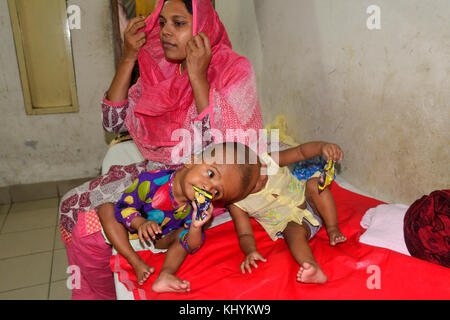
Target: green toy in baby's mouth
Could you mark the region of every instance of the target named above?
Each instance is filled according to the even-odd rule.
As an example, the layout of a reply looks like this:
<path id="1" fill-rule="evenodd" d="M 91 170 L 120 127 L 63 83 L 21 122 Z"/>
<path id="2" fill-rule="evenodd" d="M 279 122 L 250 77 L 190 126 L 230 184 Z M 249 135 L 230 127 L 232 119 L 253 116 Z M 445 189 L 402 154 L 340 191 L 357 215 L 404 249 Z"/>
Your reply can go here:
<path id="1" fill-rule="evenodd" d="M 198 209 L 197 213 L 196 220 L 203 220 L 206 216 L 206 214 L 201 214 L 208 210 L 209 209 L 212 199 L 212 194 L 207 191 L 202 189 L 195 186 L 194 187 L 194 200 L 196 204 Z"/>
<path id="2" fill-rule="evenodd" d="M 327 164 L 324 168 L 324 169 L 320 175 L 318 181 L 318 188 L 319 194 L 328 186 L 330 185 L 335 178 L 335 161 L 331 160 L 329 160 Z"/>

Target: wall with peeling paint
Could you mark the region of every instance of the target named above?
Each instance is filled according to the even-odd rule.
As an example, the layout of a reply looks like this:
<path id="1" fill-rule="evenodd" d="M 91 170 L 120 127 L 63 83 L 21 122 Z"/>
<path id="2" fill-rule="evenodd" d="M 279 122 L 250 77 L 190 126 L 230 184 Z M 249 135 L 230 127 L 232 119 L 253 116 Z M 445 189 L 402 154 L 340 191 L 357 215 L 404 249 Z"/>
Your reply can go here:
<path id="1" fill-rule="evenodd" d="M 25 113 L 22 91 L 7 1 L 0 1 L 0 40 L 1 46 L 0 59 L 0 186 L 62 180 L 95 176 L 99 174 L 101 163 L 107 149 L 107 137 L 102 129 L 100 102 L 114 75 L 114 59 L 113 55 L 110 7 L 110 0 L 82 1 L 71 0 L 68 4 L 77 4 L 81 9 L 81 30 L 72 30 L 72 44 L 80 111 L 76 113 L 30 116 Z"/>
<path id="2" fill-rule="evenodd" d="M 349 0 L 345 1 L 323 0 L 227 0 L 226 2 L 216 1 L 219 13 L 229 32 L 235 49 L 250 58 L 256 67 L 262 109 L 266 123 L 271 122 L 278 113 L 284 113 L 288 120 L 289 133 L 299 141 L 324 140 L 339 143 L 346 154 L 341 167 L 341 175 L 355 187 L 384 201 L 409 203 L 435 189 L 450 188 L 450 2 L 446 0 L 423 1 L 419 0 Z M 365 10 L 374 3 L 381 8 L 381 30 L 367 30 L 366 21 L 369 17 Z M 246 29 L 253 35 L 251 46 L 247 43 Z"/>

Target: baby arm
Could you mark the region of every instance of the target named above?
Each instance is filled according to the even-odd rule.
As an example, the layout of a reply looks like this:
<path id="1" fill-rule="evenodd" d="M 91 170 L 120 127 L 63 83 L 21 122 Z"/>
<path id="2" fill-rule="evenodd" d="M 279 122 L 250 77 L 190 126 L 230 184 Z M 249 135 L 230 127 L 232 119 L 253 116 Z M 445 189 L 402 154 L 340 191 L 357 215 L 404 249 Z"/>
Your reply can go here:
<path id="1" fill-rule="evenodd" d="M 192 202 L 193 212 L 191 221 L 185 225 L 187 229 L 180 234 L 180 241 L 182 245 L 188 253 L 194 253 L 200 248 L 204 241 L 204 237 L 203 226 L 211 219 L 214 206 L 211 204 L 207 211 L 204 212 L 205 215 L 203 219 L 199 220 L 196 219 L 196 215 L 204 213 L 198 213 L 197 207 L 195 203 L 196 202 Z"/>
<path id="2" fill-rule="evenodd" d="M 129 242 L 128 231 L 124 225 L 116 220 L 114 206 L 112 203 L 107 203 L 98 208 L 98 214 L 103 228 L 108 239 L 116 250 L 120 254 L 128 261 L 135 271 L 138 278 L 138 282 L 141 284 L 148 278 L 150 274 L 154 272 L 154 268 L 147 265 L 134 250 Z"/>
<path id="3" fill-rule="evenodd" d="M 245 269 L 251 274 L 251 266 L 257 268 L 256 259 L 264 262 L 268 261 L 257 251 L 256 242 L 254 236 L 253 231 L 250 220 L 248 214 L 236 206 L 231 204 L 228 208 L 231 216 L 233 220 L 237 234 L 240 247 L 245 256 L 245 260 L 241 263 L 240 268 L 242 273 L 245 273 Z"/>
<path id="4" fill-rule="evenodd" d="M 124 256 L 128 261 L 128 257 L 132 257 L 133 255 L 130 251 L 134 251 L 129 243 L 127 229 L 120 223 L 116 220 L 115 216 L 114 205 L 111 203 L 107 203 L 100 206 L 98 210 L 98 215 L 103 228 L 106 235 L 108 239 L 117 251 Z"/>
<path id="5" fill-rule="evenodd" d="M 278 154 L 278 162 L 280 167 L 284 166 L 315 157 L 321 155 L 323 155 L 327 160 L 339 161 L 343 159 L 343 152 L 339 146 L 335 144 L 326 142 L 319 141 L 317 142 L 310 142 L 300 145 L 296 147 L 281 151 Z"/>

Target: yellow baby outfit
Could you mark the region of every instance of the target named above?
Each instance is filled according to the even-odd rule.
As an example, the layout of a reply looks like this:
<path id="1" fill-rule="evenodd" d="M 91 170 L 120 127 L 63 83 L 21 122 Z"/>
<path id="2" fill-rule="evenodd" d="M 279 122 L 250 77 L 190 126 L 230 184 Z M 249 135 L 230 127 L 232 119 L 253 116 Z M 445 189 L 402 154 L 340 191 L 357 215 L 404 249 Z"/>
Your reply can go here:
<path id="1" fill-rule="evenodd" d="M 305 192 L 306 180 L 299 181 L 290 171 L 287 167 L 279 167 L 269 154 L 265 153 L 260 156 L 260 160 L 267 165 L 268 179 L 264 188 L 257 193 L 251 194 L 244 199 L 234 204 L 259 222 L 274 241 L 278 239 L 278 235 L 285 229 L 288 223 L 292 221 L 301 224 L 304 217 L 314 226 L 320 226 L 319 222 L 309 210 L 297 208 L 305 202 Z M 321 172 L 317 172 L 311 177 L 318 177 Z"/>

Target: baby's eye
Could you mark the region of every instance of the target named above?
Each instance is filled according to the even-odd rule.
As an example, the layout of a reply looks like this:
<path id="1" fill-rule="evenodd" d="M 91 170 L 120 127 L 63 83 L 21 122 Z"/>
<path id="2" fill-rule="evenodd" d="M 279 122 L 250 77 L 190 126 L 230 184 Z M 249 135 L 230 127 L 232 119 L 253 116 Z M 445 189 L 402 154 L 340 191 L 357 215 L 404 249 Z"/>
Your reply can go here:
<path id="1" fill-rule="evenodd" d="M 208 174 L 210 178 L 213 178 L 214 176 L 214 172 L 212 170 L 208 170 Z"/>
<path id="2" fill-rule="evenodd" d="M 216 190 L 214 193 L 214 196 L 217 197 L 219 196 L 219 191 Z"/>

